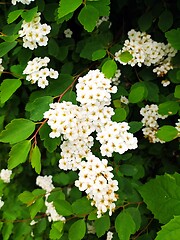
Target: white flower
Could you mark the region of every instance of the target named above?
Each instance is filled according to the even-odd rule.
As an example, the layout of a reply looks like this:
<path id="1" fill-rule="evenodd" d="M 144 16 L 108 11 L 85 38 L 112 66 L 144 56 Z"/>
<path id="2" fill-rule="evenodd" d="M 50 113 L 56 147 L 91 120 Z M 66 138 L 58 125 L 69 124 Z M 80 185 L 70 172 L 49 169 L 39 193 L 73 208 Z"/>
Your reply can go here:
<path id="1" fill-rule="evenodd" d="M 170 81 L 168 80 L 162 80 L 161 83 L 163 86 L 163 87 L 167 87 L 170 83 Z"/>
<path id="2" fill-rule="evenodd" d="M 106 240 L 112 240 L 113 238 L 113 233 L 109 231 L 107 232 L 107 236 Z"/>
<path id="3" fill-rule="evenodd" d="M 32 1 L 35 1 L 33 0 L 12 0 L 12 4 L 15 5 L 16 5 L 16 3 L 20 2 L 20 3 L 29 5 Z"/>
<path id="4" fill-rule="evenodd" d="M 5 203 L 1 200 L 1 196 L 0 199 L 0 210 L 4 204 Z"/>
<path id="5" fill-rule="evenodd" d="M 65 30 L 64 33 L 66 38 L 71 38 L 73 33 L 71 30 L 71 28 L 70 30 L 69 28 Z"/>
<path id="6" fill-rule="evenodd" d="M 0 173 L 0 177 L 5 183 L 9 183 L 10 182 L 10 178 L 12 173 L 12 170 L 4 169 L 2 169 Z"/>
<path id="7" fill-rule="evenodd" d="M 36 184 L 46 191 L 47 192 L 49 193 L 50 192 L 54 189 L 54 187 L 52 183 L 52 178 L 51 174 L 50 176 L 44 175 L 46 176 L 38 176 L 36 179 Z"/>

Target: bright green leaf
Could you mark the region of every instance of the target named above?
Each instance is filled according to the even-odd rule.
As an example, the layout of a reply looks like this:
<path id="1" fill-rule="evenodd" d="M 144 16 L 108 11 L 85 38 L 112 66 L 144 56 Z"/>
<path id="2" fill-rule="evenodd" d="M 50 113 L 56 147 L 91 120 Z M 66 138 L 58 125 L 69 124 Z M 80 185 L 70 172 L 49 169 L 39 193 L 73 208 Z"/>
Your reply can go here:
<path id="1" fill-rule="evenodd" d="M 165 9 L 159 17 L 159 20 L 158 25 L 160 29 L 164 32 L 166 32 L 170 27 L 171 29 L 171 27 L 173 23 L 173 15 L 170 11 L 166 9 L 166 11 Z"/>
<path id="2" fill-rule="evenodd" d="M 159 103 L 158 112 L 159 114 L 164 115 L 173 115 L 177 113 L 179 109 L 179 104 L 177 102 L 173 101 L 166 101 L 168 102 L 164 102 L 160 104 Z"/>
<path id="3" fill-rule="evenodd" d="M 148 209 L 153 213 L 155 218 L 159 220 L 159 222 L 165 224 L 169 221 L 175 216 L 173 215 L 180 215 L 180 174 L 176 173 L 172 175 L 166 174 L 162 176 L 158 176 L 154 179 L 151 180 L 143 185 L 144 186 L 139 187 L 139 191 L 144 200 L 144 201 L 147 205 Z"/>
<path id="4" fill-rule="evenodd" d="M 167 142 L 174 140 L 177 136 L 178 134 L 178 130 L 174 127 L 169 125 L 165 125 L 163 126 L 157 131 L 156 135 L 159 139 L 164 141 Z"/>
<path id="5" fill-rule="evenodd" d="M 137 86 L 136 88 L 132 88 L 129 95 L 129 99 L 128 97 L 130 103 L 137 103 L 143 100 L 144 99 L 145 91 L 145 87 L 143 86 Z"/>
<path id="6" fill-rule="evenodd" d="M 180 50 L 180 28 L 176 29 L 173 29 L 165 33 L 165 35 L 168 41 L 172 46 L 173 47 L 178 50 Z"/>
<path id="7" fill-rule="evenodd" d="M 13 94 L 21 85 L 22 84 L 20 80 L 18 79 L 6 79 L 1 83 L 0 90 L 0 99 L 1 103 L 5 103 Z"/>
<path id="8" fill-rule="evenodd" d="M 58 17 L 59 19 L 65 16 L 70 13 L 75 11 L 82 3 L 82 0 L 61 0 L 60 3 L 60 5 L 58 9 Z"/>
<path id="9" fill-rule="evenodd" d="M 78 215 L 81 215 L 88 214 L 94 210 L 94 209 L 91 205 L 90 201 L 85 197 L 84 197 L 82 198 L 81 198 L 77 200 L 74 203 L 73 201 L 72 208 L 74 213 Z"/>
<path id="10" fill-rule="evenodd" d="M 18 119 L 14 119 L 4 128 L 6 129 L 2 131 L 0 135 L 0 142 L 8 143 L 13 144 L 21 141 L 26 139 L 34 132 L 35 128 L 35 123 L 27 119 L 20 118 Z"/>
<path id="11" fill-rule="evenodd" d="M 37 145 L 35 145 L 31 152 L 30 157 L 31 164 L 34 169 L 35 169 L 36 173 L 40 174 L 41 170 L 41 153 Z"/>
<path id="12" fill-rule="evenodd" d="M 62 235 L 62 232 L 64 224 L 62 221 L 56 221 L 58 222 L 53 222 L 51 226 L 50 235 L 49 234 L 50 239 L 55 240 L 60 239 Z"/>
<path id="13" fill-rule="evenodd" d="M 6 42 L 0 43 L 0 57 L 3 57 L 5 55 L 17 45 L 17 42 L 15 41 L 13 42 Z"/>
<path id="14" fill-rule="evenodd" d="M 9 156 L 10 154 L 10 158 L 8 160 L 8 167 L 9 169 L 13 169 L 14 168 L 20 164 L 25 162 L 26 160 L 31 147 L 31 141 L 27 140 L 25 140 L 21 142 L 14 145 L 13 146 L 11 150 Z"/>
<path id="15" fill-rule="evenodd" d="M 68 201 L 64 200 L 59 200 L 58 202 L 54 202 L 54 206 L 55 206 L 57 212 L 62 215 L 64 216 L 68 216 L 72 215 L 72 209 L 71 205 Z"/>
<path id="16" fill-rule="evenodd" d="M 9 24 L 13 22 L 21 15 L 24 10 L 22 9 L 18 9 L 20 10 L 16 10 L 14 11 L 9 13 L 7 21 L 8 25 Z"/>
<path id="17" fill-rule="evenodd" d="M 96 232 L 96 233 L 98 237 L 99 238 L 105 234 L 105 232 L 109 230 L 110 226 L 110 220 L 109 216 L 106 215 L 102 216 L 102 217 L 95 220 L 94 224 Z"/>
<path id="18" fill-rule="evenodd" d="M 180 85 L 177 85 L 175 88 L 174 96 L 175 98 L 179 98 L 180 100 Z"/>
<path id="19" fill-rule="evenodd" d="M 104 72 L 105 77 L 110 78 L 112 78 L 114 75 L 117 69 L 117 66 L 115 61 L 113 60 L 108 60 L 103 64 L 102 69 L 103 74 Z"/>
<path id="20" fill-rule="evenodd" d="M 94 61 L 104 58 L 106 54 L 106 51 L 103 49 L 98 49 L 100 50 L 95 50 L 97 51 L 93 52 L 92 56 L 92 60 Z"/>
<path id="21" fill-rule="evenodd" d="M 78 220 L 71 225 L 70 227 L 68 237 L 69 235 L 69 240 L 79 240 L 83 239 L 83 238 L 85 235 L 86 229 L 86 225 L 84 219 L 80 219 L 82 220 Z"/>
<path id="22" fill-rule="evenodd" d="M 121 122 L 125 120 L 127 115 L 126 110 L 123 108 L 117 108 L 113 111 L 115 111 L 115 113 L 112 117 L 112 120 L 117 122 Z"/>
<path id="23" fill-rule="evenodd" d="M 32 193 L 28 191 L 25 191 L 19 195 L 18 198 L 21 202 L 26 204 L 29 205 L 29 203 L 34 201 L 34 197 Z"/>
<path id="24" fill-rule="evenodd" d="M 162 226 L 162 228 L 158 233 L 156 238 L 154 239 L 157 240 L 171 240 L 169 239 L 175 240 L 179 240 L 180 238 L 180 216 L 173 216 L 175 217 L 166 224 L 167 225 Z"/>
<path id="25" fill-rule="evenodd" d="M 34 203 L 29 206 L 29 208 L 31 219 L 35 219 L 34 218 L 38 212 L 40 212 L 44 206 L 44 202 L 42 198 L 42 197 L 38 199 L 34 202 Z"/>
<path id="26" fill-rule="evenodd" d="M 120 62 L 121 61 L 125 63 L 127 63 L 134 57 L 127 51 L 123 52 L 119 55 Z"/>
<path id="27" fill-rule="evenodd" d="M 38 10 L 38 7 L 36 7 L 29 10 L 25 11 L 21 14 L 21 15 L 23 19 L 27 22 L 31 22 L 35 16 Z"/>
<path id="28" fill-rule="evenodd" d="M 98 11 L 99 12 L 99 16 L 109 16 L 110 12 L 110 5 L 109 7 L 110 3 L 110 0 L 99 0 L 101 1 L 97 0 L 99 1 L 92 1 L 88 2 L 88 1 L 86 2 L 88 6 L 89 5 L 95 7 Z"/>
<path id="29" fill-rule="evenodd" d="M 81 10 L 78 16 L 78 18 L 79 22 L 83 25 L 84 29 L 88 31 L 88 32 L 92 32 L 94 29 L 96 25 L 96 23 L 99 17 L 99 13 L 97 9 L 94 7 L 90 5 L 85 5 Z"/>
<path id="30" fill-rule="evenodd" d="M 116 217 L 115 222 L 115 226 L 116 232 L 117 232 L 120 239 L 123 240 L 128 240 L 130 239 L 130 235 L 134 233 L 135 233 L 136 227 L 135 223 L 132 217 L 128 211 L 124 210 Z"/>

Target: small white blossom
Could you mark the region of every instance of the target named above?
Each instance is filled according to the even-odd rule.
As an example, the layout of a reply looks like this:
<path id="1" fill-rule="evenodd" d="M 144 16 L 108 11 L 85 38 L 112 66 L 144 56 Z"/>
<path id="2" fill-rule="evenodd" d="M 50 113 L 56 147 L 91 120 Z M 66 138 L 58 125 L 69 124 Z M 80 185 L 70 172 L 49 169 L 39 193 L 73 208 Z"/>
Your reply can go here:
<path id="1" fill-rule="evenodd" d="M 0 196 L 0 210 L 4 204 L 4 203 L 1 198 Z"/>
<path id="2" fill-rule="evenodd" d="M 162 80 L 161 83 L 163 86 L 163 87 L 167 87 L 170 83 L 170 81 L 168 80 Z"/>
<path id="3" fill-rule="evenodd" d="M 12 4 L 15 5 L 16 5 L 16 3 L 20 2 L 20 3 L 29 5 L 32 1 L 35 1 L 33 0 L 12 0 Z"/>
<path id="4" fill-rule="evenodd" d="M 70 30 L 69 28 L 65 30 L 64 33 L 66 38 L 71 38 L 73 33 L 71 30 L 71 28 Z"/>
<path id="5" fill-rule="evenodd" d="M 5 183 L 9 183 L 10 182 L 10 178 L 12 173 L 12 170 L 4 169 L 2 169 L 0 173 L 0 179 L 4 181 Z"/>
<path id="6" fill-rule="evenodd" d="M 107 236 L 106 240 L 112 240 L 113 238 L 113 233 L 109 231 L 107 232 Z"/>

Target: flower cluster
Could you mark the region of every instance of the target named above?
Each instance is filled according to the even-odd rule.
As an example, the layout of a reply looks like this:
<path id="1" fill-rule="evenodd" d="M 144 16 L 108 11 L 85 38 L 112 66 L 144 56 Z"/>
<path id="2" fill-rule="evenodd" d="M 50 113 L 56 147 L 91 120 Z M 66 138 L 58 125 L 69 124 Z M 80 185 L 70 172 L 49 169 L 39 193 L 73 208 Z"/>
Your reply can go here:
<path id="1" fill-rule="evenodd" d="M 2 64 L 2 58 L 0 58 L 0 75 L 4 70 L 4 68 L 1 64 Z"/>
<path id="2" fill-rule="evenodd" d="M 161 83 L 163 86 L 163 87 L 167 87 L 170 83 L 170 81 L 165 79 L 166 80 L 162 80 Z"/>
<path id="3" fill-rule="evenodd" d="M 109 231 L 107 232 L 107 236 L 106 240 L 112 240 L 113 238 L 113 232 Z"/>
<path id="4" fill-rule="evenodd" d="M 17 2 L 21 2 L 20 3 L 29 5 L 32 1 L 35 1 L 33 0 L 12 0 L 12 4 L 15 5 L 16 5 Z"/>
<path id="5" fill-rule="evenodd" d="M 97 22 L 96 21 L 96 25 L 97 29 L 103 22 L 105 22 L 109 21 L 109 17 L 108 16 L 104 16 L 100 18 L 99 18 Z M 111 24 L 110 22 L 109 26 L 110 28 Z"/>
<path id="6" fill-rule="evenodd" d="M 57 79 L 59 74 L 58 73 L 58 72 L 51 68 L 47 68 L 47 66 L 50 61 L 51 60 L 47 57 L 41 58 L 42 57 L 37 57 L 30 61 L 29 61 L 26 68 L 24 69 L 23 74 L 26 74 L 26 80 L 31 82 L 33 84 L 37 83 L 39 87 L 44 88 L 47 86 L 48 86 L 49 82 L 48 83 L 47 77 L 54 78 L 52 79 Z"/>
<path id="7" fill-rule="evenodd" d="M 117 201 L 117 196 L 114 192 L 118 190 L 118 184 L 117 180 L 111 180 L 114 175 L 110 172 L 114 169 L 106 164 L 109 162 L 105 159 L 100 160 L 100 159 L 91 154 L 85 159 L 88 161 L 82 161 L 79 167 L 79 179 L 75 181 L 75 186 L 77 186 L 78 187 L 80 191 L 85 191 L 89 199 L 92 199 L 91 205 L 94 205 L 97 209 L 97 218 L 101 217 L 101 215 L 109 210 L 109 215 L 111 215 L 115 208 L 115 204 L 114 201 Z"/>
<path id="8" fill-rule="evenodd" d="M 23 28 L 20 30 L 19 31 L 19 36 L 22 37 L 23 37 L 23 47 L 33 50 L 39 46 L 46 46 L 48 41 L 48 37 L 46 35 L 50 33 L 51 27 L 45 23 L 46 24 L 42 24 L 40 23 L 41 17 L 40 18 L 41 13 L 39 11 L 35 16 L 31 22 L 27 22 L 24 20 L 21 27 Z"/>
<path id="9" fill-rule="evenodd" d="M 123 153 L 129 149 L 135 149 L 137 146 L 137 139 L 130 133 L 128 133 L 129 127 L 127 123 L 120 123 L 114 122 L 110 119 L 114 113 L 113 108 L 109 107 L 111 100 L 111 93 L 115 93 L 117 90 L 116 86 L 111 87 L 111 79 L 105 78 L 103 73 L 98 70 L 90 70 L 84 77 L 80 77 L 76 86 L 77 92 L 77 101 L 80 102 L 80 106 L 75 105 L 70 102 L 52 103 L 49 110 L 44 113 L 44 118 L 48 119 L 47 123 L 51 127 L 52 131 L 49 136 L 53 138 L 61 136 L 65 141 L 61 144 L 61 158 L 59 162 L 59 168 L 65 170 L 74 170 L 72 171 L 80 170 L 80 176 L 81 174 L 81 170 L 82 159 L 89 159 L 90 155 L 92 158 L 91 148 L 94 143 L 94 138 L 90 135 L 94 132 L 97 133 L 96 138 L 101 144 L 100 148 L 102 156 L 106 156 L 111 157 L 113 152 Z M 99 214 L 110 209 L 110 213 L 114 207 L 113 201 L 117 201 L 114 194 L 111 200 L 111 204 L 102 209 L 99 205 L 98 201 L 91 191 L 90 198 L 93 199 L 95 205 L 99 210 Z M 107 188 L 113 182 L 103 176 L 101 176 L 107 184 L 106 195 L 108 191 Z M 88 161 L 84 163 L 88 166 Z M 98 161 L 98 157 L 94 159 Z M 94 177 L 96 180 L 96 172 Z M 105 195 L 102 200 L 105 200 Z M 95 187 L 96 183 L 92 185 Z"/>
<path id="10" fill-rule="evenodd" d="M 71 30 L 71 28 L 70 30 L 69 28 L 65 30 L 64 33 L 66 38 L 71 38 L 73 33 Z"/>
<path id="11" fill-rule="evenodd" d="M 48 200 L 47 200 L 50 194 L 50 193 L 54 188 L 53 184 L 52 183 L 52 178 L 51 174 L 50 176 L 44 175 L 46 176 L 38 176 L 36 179 L 36 184 L 46 191 L 45 200 L 45 205 L 47 209 L 46 208 L 46 213 L 48 217 L 49 222 L 54 221 L 65 221 L 65 218 L 61 215 L 58 214 L 53 204 L 53 202 L 48 202 Z"/>
<path id="12" fill-rule="evenodd" d="M 165 142 L 156 137 L 156 133 L 159 127 L 158 123 L 157 122 L 158 119 L 163 119 L 167 118 L 167 115 L 163 115 L 163 116 L 158 113 L 158 106 L 154 104 L 150 104 L 152 105 L 147 105 L 143 108 L 141 108 L 140 113 L 143 117 L 142 121 L 143 125 L 144 126 L 145 126 L 142 130 L 145 137 L 146 138 L 148 138 L 151 143 L 155 143 L 158 142 L 163 143 Z"/>
<path id="13" fill-rule="evenodd" d="M 154 65 L 155 67 L 153 71 L 153 72 L 157 73 L 158 76 L 162 76 L 166 74 L 169 70 L 173 68 L 172 64 L 171 66 L 171 61 L 172 57 L 174 57 L 177 52 L 170 44 L 159 43 L 153 40 L 152 40 L 150 35 L 145 33 L 146 32 L 135 31 L 133 28 L 132 30 L 128 32 L 128 37 L 130 38 L 126 40 L 122 49 L 115 53 L 115 60 L 120 62 L 120 63 L 124 65 L 128 63 L 126 63 L 122 62 L 119 57 L 122 53 L 127 51 L 131 54 L 133 58 L 128 62 L 129 65 L 134 66 L 137 64 L 140 68 L 144 63 L 144 65 L 149 66 Z"/>
<path id="14" fill-rule="evenodd" d="M 120 79 L 119 79 L 121 75 L 121 73 L 120 69 L 117 69 L 113 78 L 111 78 L 112 84 L 113 85 L 118 86 L 120 82 Z"/>
<path id="15" fill-rule="evenodd" d="M 3 168 L 0 172 L 0 179 L 6 183 L 9 183 L 10 182 L 10 178 L 12 173 L 12 170 L 4 169 Z"/>
<path id="16" fill-rule="evenodd" d="M 176 126 L 177 131 L 178 129 L 178 135 L 180 138 L 180 119 L 177 120 L 179 121 L 175 124 Z"/>

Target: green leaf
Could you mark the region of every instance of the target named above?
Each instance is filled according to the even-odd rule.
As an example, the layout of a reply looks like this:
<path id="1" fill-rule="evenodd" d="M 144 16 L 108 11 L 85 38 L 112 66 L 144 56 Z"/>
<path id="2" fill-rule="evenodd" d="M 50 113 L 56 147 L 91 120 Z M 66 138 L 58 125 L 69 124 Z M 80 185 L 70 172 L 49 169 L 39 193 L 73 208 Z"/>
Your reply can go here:
<path id="1" fill-rule="evenodd" d="M 125 63 L 127 63 L 134 57 L 127 51 L 123 52 L 119 55 L 120 62 L 121 61 Z"/>
<path id="2" fill-rule="evenodd" d="M 101 1 L 97 0 L 99 1 L 92 1 L 88 2 L 88 1 L 86 2 L 88 6 L 89 5 L 95 7 L 98 11 L 99 12 L 99 16 L 109 16 L 110 12 L 110 5 L 109 7 L 110 3 L 110 0 L 99 0 Z"/>
<path id="3" fill-rule="evenodd" d="M 119 171 L 126 176 L 133 176 L 137 174 L 138 170 L 135 166 L 128 164 L 123 164 L 119 166 Z"/>
<path id="4" fill-rule="evenodd" d="M 31 147 L 31 141 L 27 140 L 25 140 L 21 142 L 14 145 L 13 146 L 11 150 L 9 156 L 10 154 L 10 158 L 8 160 L 8 167 L 9 169 L 13 169 L 14 168 L 20 164 L 25 162 L 26 160 Z"/>
<path id="5" fill-rule="evenodd" d="M 28 191 L 24 191 L 23 193 L 19 194 L 18 198 L 21 202 L 26 204 L 29 205 L 29 203 L 34 201 L 34 197 L 32 193 Z"/>
<path id="6" fill-rule="evenodd" d="M 60 239 L 62 235 L 62 232 L 64 224 L 62 221 L 56 221 L 58 222 L 53 222 L 51 226 L 50 235 L 49 234 L 50 239 L 55 240 Z"/>
<path id="7" fill-rule="evenodd" d="M 100 50 L 95 50 L 97 51 L 93 52 L 92 56 L 92 60 L 94 61 L 104 58 L 106 54 L 106 51 L 103 49 L 98 49 Z"/>
<path id="8" fill-rule="evenodd" d="M 115 226 L 116 232 L 117 232 L 120 239 L 123 240 L 128 240 L 130 239 L 130 235 L 134 233 L 135 233 L 136 227 L 135 223 L 132 217 L 128 211 L 124 210 L 116 217 L 115 222 Z"/>
<path id="9" fill-rule="evenodd" d="M 165 35 L 168 41 L 172 46 L 173 47 L 178 50 L 180 50 L 180 28 L 176 29 L 173 29 L 165 33 Z"/>
<path id="10" fill-rule="evenodd" d="M 102 69 L 103 74 L 104 72 L 105 77 L 110 78 L 112 78 L 114 75 L 117 69 L 117 65 L 115 61 L 113 60 L 108 60 L 103 64 Z"/>
<path id="11" fill-rule="evenodd" d="M 29 206 L 29 208 L 31 219 L 35 219 L 34 218 L 38 212 L 40 212 L 44 206 L 44 202 L 42 198 L 42 197 L 38 199 L 34 202 L 34 203 Z"/>
<path id="12" fill-rule="evenodd" d="M 0 142 L 8 143 L 13 144 L 21 141 L 26 139 L 34 132 L 35 128 L 35 123 L 27 119 L 20 118 L 18 119 L 14 119 L 4 128 L 6 129 L 2 131 L 0 135 Z"/>
<path id="13" fill-rule="evenodd" d="M 174 115 L 178 112 L 179 108 L 179 104 L 177 102 L 173 101 L 166 101 L 168 102 L 164 102 L 160 104 L 159 103 L 158 112 L 159 114 L 164 115 Z"/>
<path id="14" fill-rule="evenodd" d="M 162 226 L 162 228 L 157 234 L 157 238 L 156 236 L 155 240 L 168 240 L 172 239 L 175 240 L 179 240 L 180 238 L 180 216 L 173 216 L 175 217 L 166 224 L 167 225 Z"/>
<path id="15" fill-rule="evenodd" d="M 85 197 L 81 198 L 77 200 L 74 203 L 73 201 L 72 208 L 74 213 L 78 215 L 83 215 L 88 214 L 94 210 L 94 209 L 91 205 L 90 201 L 86 198 L 88 197 Z"/>
<path id="16" fill-rule="evenodd" d="M 20 10 L 16 10 L 14 11 L 9 13 L 8 16 L 7 23 L 9 24 L 13 22 L 21 15 L 24 10 L 22 9 L 18 9 Z"/>
<path id="17" fill-rule="evenodd" d="M 85 5 L 81 10 L 78 16 L 78 18 L 79 22 L 83 25 L 84 29 L 88 31 L 88 32 L 92 32 L 96 26 L 96 23 L 99 17 L 99 13 L 97 9 L 94 7 L 90 5 Z"/>
<path id="18" fill-rule="evenodd" d="M 123 108 L 117 108 L 113 111 L 115 111 L 115 113 L 112 117 L 112 120 L 117 122 L 121 122 L 125 120 L 127 115 L 126 110 Z"/>
<path id="19" fill-rule="evenodd" d="M 20 36 L 17 34 L 13 35 L 11 35 L 7 36 L 9 35 L 5 36 L 0 36 L 0 38 L 7 42 L 13 42 Z"/>
<path id="20" fill-rule="evenodd" d="M 142 122 L 133 121 L 127 124 L 131 127 L 130 128 L 129 132 L 134 133 L 138 131 L 142 128 L 143 125 Z"/>
<path id="21" fill-rule="evenodd" d="M 23 19 L 27 22 L 31 22 L 35 16 L 38 10 L 38 7 L 36 7 L 29 10 L 25 11 L 21 14 L 21 15 Z"/>
<path id="22" fill-rule="evenodd" d="M 17 42 L 15 41 L 13 42 L 6 42 L 0 43 L 0 57 L 3 57 L 5 55 L 17 45 Z"/>
<path id="23" fill-rule="evenodd" d="M 109 216 L 106 215 L 102 216 L 102 217 L 95 220 L 94 224 L 96 231 L 96 233 L 98 237 L 99 238 L 105 234 L 105 232 L 109 230 L 110 226 L 110 220 Z"/>
<path id="24" fill-rule="evenodd" d="M 172 175 L 166 174 L 162 176 L 158 176 L 154 179 L 151 180 L 143 185 L 144 186 L 139 187 L 139 191 L 144 201 L 147 205 L 148 209 L 153 213 L 155 218 L 159 220 L 159 222 L 165 224 L 169 221 L 175 216 L 173 215 L 180 215 L 180 174 L 176 173 Z"/>
<path id="25" fill-rule="evenodd" d="M 175 98 L 179 98 L 180 100 L 180 85 L 177 85 L 175 88 L 174 96 Z"/>
<path id="26" fill-rule="evenodd" d="M 54 202 L 54 207 L 55 207 L 57 212 L 62 215 L 64 216 L 68 216 L 72 215 L 73 211 L 72 213 L 72 208 L 70 203 L 68 201 L 64 200 L 59 200 L 58 202 Z"/>
<path id="27" fill-rule="evenodd" d="M 129 96 L 129 98 L 128 98 L 130 103 L 137 103 L 143 100 L 145 96 L 146 90 L 148 90 L 144 87 L 146 86 L 140 85 L 142 86 L 138 85 L 135 87 L 131 88 Z"/>
<path id="28" fill-rule="evenodd" d="M 165 125 L 163 126 L 157 131 L 156 136 L 160 139 L 166 142 L 172 141 L 173 140 L 177 137 L 178 133 L 178 130 L 174 127 L 169 125 Z"/>
<path id="29" fill-rule="evenodd" d="M 159 90 L 158 85 L 151 82 L 144 82 L 145 87 L 146 87 L 148 92 L 147 99 L 148 100 L 152 102 L 158 103 L 159 101 Z"/>
<path id="30" fill-rule="evenodd" d="M 30 119 L 34 121 L 39 121 L 43 119 L 43 115 L 48 109 L 49 111 L 49 104 L 53 102 L 53 97 L 49 96 L 44 96 L 42 97 L 36 98 L 33 102 L 28 104 L 27 107 L 28 105 L 28 110 L 30 113 Z"/>
<path id="31" fill-rule="evenodd" d="M 153 17 L 151 13 L 152 12 L 145 12 L 138 20 L 138 24 L 141 31 L 144 32 L 148 30 L 149 30 L 149 29 L 151 26 L 153 22 Z"/>
<path id="32" fill-rule="evenodd" d="M 1 103 L 5 103 L 13 94 L 21 85 L 22 84 L 20 80 L 18 79 L 6 79 L 1 83 L 0 90 L 0 99 Z"/>
<path id="33" fill-rule="evenodd" d="M 126 210 L 131 216 L 134 221 L 134 222 L 136 226 L 136 230 L 134 231 L 138 231 L 140 229 L 141 225 L 141 217 L 140 210 L 138 208 L 132 207 L 127 208 Z"/>
<path id="34" fill-rule="evenodd" d="M 86 229 L 86 225 L 84 219 L 80 219 L 82 220 L 78 220 L 72 224 L 69 230 L 69 235 L 68 233 L 69 240 L 79 240 L 83 239 L 84 235 L 85 237 Z"/>
<path id="35" fill-rule="evenodd" d="M 58 9 L 58 17 L 59 19 L 65 16 L 70 13 L 75 11 L 82 3 L 82 0 L 61 0 L 60 3 L 60 5 Z"/>
<path id="36" fill-rule="evenodd" d="M 35 145 L 31 152 L 30 157 L 31 164 L 34 169 L 35 167 L 35 170 L 37 174 L 40 174 L 41 170 L 41 153 L 37 145 Z"/>
<path id="37" fill-rule="evenodd" d="M 170 11 L 166 9 L 166 11 L 165 9 L 159 17 L 158 26 L 160 29 L 161 30 L 164 32 L 166 32 L 170 27 L 171 29 L 171 27 L 173 23 L 173 15 Z"/>

